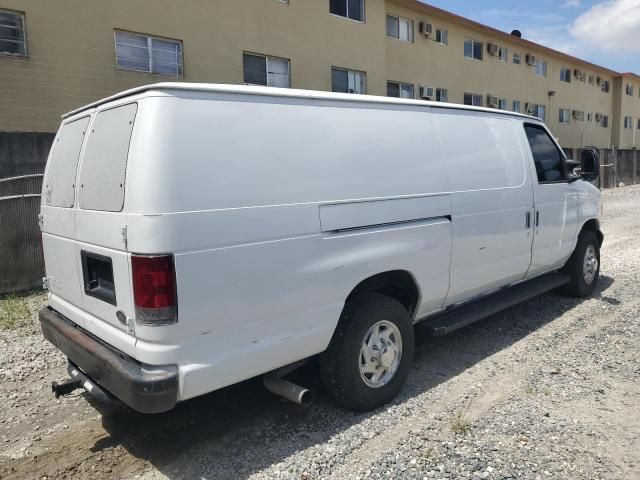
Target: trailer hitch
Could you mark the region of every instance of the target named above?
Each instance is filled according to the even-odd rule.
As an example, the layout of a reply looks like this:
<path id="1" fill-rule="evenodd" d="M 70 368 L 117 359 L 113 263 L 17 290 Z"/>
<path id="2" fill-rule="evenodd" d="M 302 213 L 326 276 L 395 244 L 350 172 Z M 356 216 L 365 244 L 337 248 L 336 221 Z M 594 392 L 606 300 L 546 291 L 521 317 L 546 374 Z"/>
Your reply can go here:
<path id="1" fill-rule="evenodd" d="M 79 370 L 73 363 L 69 362 L 67 370 L 71 378 L 59 382 L 53 381 L 51 385 L 52 391 L 56 398 L 69 394 L 78 389 L 82 389 L 92 397 L 101 402 L 106 403 L 117 403 L 116 399 L 111 394 L 104 390 L 93 380 Z"/>
<path id="2" fill-rule="evenodd" d="M 62 396 L 67 395 L 77 389 L 82 388 L 82 380 L 78 378 L 70 378 L 60 382 L 52 381 L 51 387 L 56 399 Z"/>

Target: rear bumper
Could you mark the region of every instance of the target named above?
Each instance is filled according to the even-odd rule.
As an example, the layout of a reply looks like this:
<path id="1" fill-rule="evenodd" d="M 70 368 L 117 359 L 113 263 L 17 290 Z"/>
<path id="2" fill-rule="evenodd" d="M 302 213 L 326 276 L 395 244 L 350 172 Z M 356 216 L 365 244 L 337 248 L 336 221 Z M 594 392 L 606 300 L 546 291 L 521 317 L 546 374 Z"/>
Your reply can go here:
<path id="1" fill-rule="evenodd" d="M 177 402 L 178 388 L 178 367 L 174 365 L 156 366 L 141 364 L 125 354 L 94 337 L 49 307 L 40 310 L 39 317 L 44 337 L 65 354 L 71 362 L 79 368 L 88 377 L 105 390 L 133 409 L 142 413 L 158 413 L 172 409 Z"/>

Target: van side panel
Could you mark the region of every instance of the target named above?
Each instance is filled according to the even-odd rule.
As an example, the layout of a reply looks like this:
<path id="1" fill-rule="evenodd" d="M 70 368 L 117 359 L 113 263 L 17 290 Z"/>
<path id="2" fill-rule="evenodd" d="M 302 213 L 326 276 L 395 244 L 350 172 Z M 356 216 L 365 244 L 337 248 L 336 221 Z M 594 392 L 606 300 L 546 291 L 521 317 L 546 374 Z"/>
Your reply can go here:
<path id="1" fill-rule="evenodd" d="M 358 105 L 340 102 L 219 94 L 200 99 L 186 96 L 182 98 L 154 97 L 141 100 L 127 172 L 126 206 L 129 250 L 139 253 L 174 253 L 178 288 L 178 324 L 159 328 L 136 325 L 136 358 L 146 363 L 179 363 L 181 400 L 254 376 L 325 350 L 331 338 L 348 295 L 363 279 L 388 270 L 406 270 L 415 278 L 421 293 L 417 316 L 441 308 L 448 290 L 451 241 L 451 207 L 442 153 L 429 108 L 398 105 Z"/>
<path id="2" fill-rule="evenodd" d="M 453 232 L 452 237 L 451 282 L 446 304 L 450 305 L 466 300 L 494 289 L 523 279 L 531 262 L 532 233 L 526 222 L 527 211 L 531 215 L 533 200 L 530 176 L 520 142 L 516 122 L 510 118 L 493 116 L 481 113 L 441 109 L 433 112 L 443 147 L 452 189 L 451 195 Z"/>
<path id="3" fill-rule="evenodd" d="M 362 199 L 375 199 L 446 192 L 448 181 L 429 108 L 400 105 L 352 105 L 347 102 L 323 101 L 224 94 L 209 95 L 206 101 L 195 98 L 145 98 L 144 119 L 135 123 L 145 126 L 142 141 L 131 145 L 134 158 L 128 170 L 138 184 L 145 182 L 145 188 L 131 188 L 126 195 L 127 211 L 133 213 L 164 213 L 308 203 L 330 203 Z"/>
<path id="4" fill-rule="evenodd" d="M 402 269 L 413 272 L 423 287 L 422 291 L 432 309 L 439 308 L 446 293 L 450 246 L 451 223 L 447 220 L 430 220 L 402 226 L 373 228 L 334 234 L 315 235 L 176 255 L 176 265 L 179 281 L 180 322 L 185 330 L 195 325 L 200 329 L 182 343 L 181 361 L 190 364 L 180 372 L 184 377 L 182 396 L 186 398 L 236 382 L 323 351 L 328 345 L 349 292 L 363 279 L 383 271 Z"/>

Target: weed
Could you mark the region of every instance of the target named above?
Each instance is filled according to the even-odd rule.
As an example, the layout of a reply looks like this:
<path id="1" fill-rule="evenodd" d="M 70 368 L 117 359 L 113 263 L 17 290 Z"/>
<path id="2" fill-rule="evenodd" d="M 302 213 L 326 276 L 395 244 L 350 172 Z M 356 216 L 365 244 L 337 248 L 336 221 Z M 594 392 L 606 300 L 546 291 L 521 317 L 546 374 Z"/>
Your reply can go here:
<path id="1" fill-rule="evenodd" d="M 471 432 L 471 423 L 468 418 L 468 414 L 471 404 L 471 399 L 466 408 L 458 411 L 454 415 L 451 421 L 451 427 L 453 432 L 458 435 L 465 435 Z"/>
<path id="2" fill-rule="evenodd" d="M 4 298 L 0 297 L 0 328 L 7 329 L 13 328 L 28 320 L 31 315 L 31 313 L 26 301 L 13 295 L 9 295 Z"/>

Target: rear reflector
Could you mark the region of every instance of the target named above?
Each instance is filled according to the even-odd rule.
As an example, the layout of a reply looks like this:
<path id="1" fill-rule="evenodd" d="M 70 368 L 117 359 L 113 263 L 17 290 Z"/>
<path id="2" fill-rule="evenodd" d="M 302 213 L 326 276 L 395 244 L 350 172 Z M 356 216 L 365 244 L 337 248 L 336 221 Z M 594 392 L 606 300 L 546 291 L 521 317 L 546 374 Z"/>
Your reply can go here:
<path id="1" fill-rule="evenodd" d="M 136 322 L 145 325 L 167 325 L 177 322 L 177 302 L 174 260 L 172 255 L 150 256 L 132 255 L 131 259 L 132 263 L 133 288 L 136 317 Z"/>

